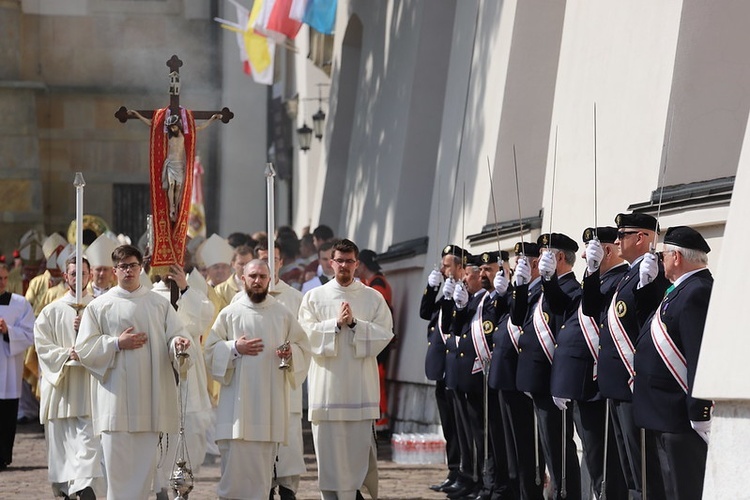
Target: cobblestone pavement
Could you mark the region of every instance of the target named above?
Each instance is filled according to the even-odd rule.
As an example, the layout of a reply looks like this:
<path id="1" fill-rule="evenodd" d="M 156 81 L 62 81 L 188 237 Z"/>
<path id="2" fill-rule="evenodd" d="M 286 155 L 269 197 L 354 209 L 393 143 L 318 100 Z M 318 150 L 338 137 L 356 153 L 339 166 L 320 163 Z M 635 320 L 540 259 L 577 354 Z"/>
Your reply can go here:
<path id="1" fill-rule="evenodd" d="M 47 477 L 47 468 L 46 447 L 42 427 L 38 425 L 19 426 L 14 449 L 14 461 L 8 469 L 0 473 L 0 500 L 15 499 L 53 499 Z M 446 474 L 446 467 L 438 465 L 403 465 L 392 462 L 390 442 L 383 438 L 379 439 L 378 462 L 380 477 L 380 500 L 444 499 L 446 495 L 433 492 L 427 486 L 442 481 Z M 302 476 L 297 496 L 298 500 L 318 500 L 320 496 L 317 486 L 317 468 L 313 452 L 309 428 L 305 432 L 306 450 L 305 457 L 308 467 L 308 472 Z M 203 465 L 196 475 L 195 487 L 190 496 L 190 500 L 217 499 L 215 491 L 220 475 L 219 462 L 212 464 Z"/>

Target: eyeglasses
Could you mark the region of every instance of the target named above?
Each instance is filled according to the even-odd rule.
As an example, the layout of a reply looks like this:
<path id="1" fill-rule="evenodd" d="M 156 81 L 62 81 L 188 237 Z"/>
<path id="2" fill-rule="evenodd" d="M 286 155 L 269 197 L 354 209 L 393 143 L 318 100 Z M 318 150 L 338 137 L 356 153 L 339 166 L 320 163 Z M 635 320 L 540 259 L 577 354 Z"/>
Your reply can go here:
<path id="1" fill-rule="evenodd" d="M 338 258 L 336 259 L 332 259 L 333 262 L 335 262 L 340 265 L 352 265 L 356 263 L 356 259 L 346 259 Z"/>
<path id="2" fill-rule="evenodd" d="M 120 264 L 114 267 L 122 271 L 127 271 L 133 269 L 135 269 L 141 266 L 141 264 L 137 262 L 133 262 L 135 263 L 121 264 Z"/>
<path id="3" fill-rule="evenodd" d="M 634 234 L 638 234 L 641 232 L 639 231 L 618 231 L 617 234 L 617 239 L 624 239 L 625 236 Z"/>
<path id="4" fill-rule="evenodd" d="M 671 253 L 675 253 L 677 251 L 675 250 L 667 250 L 665 251 L 659 252 L 657 253 L 658 259 L 661 262 L 663 262 L 666 255 Z"/>

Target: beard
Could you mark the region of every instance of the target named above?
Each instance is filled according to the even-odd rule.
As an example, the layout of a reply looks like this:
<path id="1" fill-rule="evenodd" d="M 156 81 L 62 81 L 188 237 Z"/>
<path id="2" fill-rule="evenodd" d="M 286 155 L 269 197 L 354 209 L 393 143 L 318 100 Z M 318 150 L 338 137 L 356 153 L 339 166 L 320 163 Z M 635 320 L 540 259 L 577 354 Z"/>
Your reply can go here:
<path id="1" fill-rule="evenodd" d="M 249 298 L 253 303 L 257 304 L 262 302 L 266 299 L 268 292 L 268 288 L 262 289 L 256 289 L 254 290 L 245 286 L 246 293 Z"/>
<path id="2" fill-rule="evenodd" d="M 481 280 L 481 284 L 484 289 L 489 290 L 493 289 L 493 285 L 488 278 L 484 277 L 482 277 Z"/>

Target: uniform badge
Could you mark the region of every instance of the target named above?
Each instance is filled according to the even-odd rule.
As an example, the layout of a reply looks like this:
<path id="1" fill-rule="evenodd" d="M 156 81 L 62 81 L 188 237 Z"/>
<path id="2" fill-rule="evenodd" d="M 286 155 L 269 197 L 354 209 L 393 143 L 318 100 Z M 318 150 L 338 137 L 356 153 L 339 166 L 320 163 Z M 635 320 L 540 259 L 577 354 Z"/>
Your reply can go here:
<path id="1" fill-rule="evenodd" d="M 618 301 L 615 306 L 615 311 L 618 317 L 620 318 L 624 317 L 627 313 L 627 307 L 624 301 Z"/>
<path id="2" fill-rule="evenodd" d="M 545 235 L 543 235 L 541 240 L 543 245 L 548 245 L 549 243 L 549 237 L 546 233 Z"/>
<path id="3" fill-rule="evenodd" d="M 545 323 L 549 324 L 549 314 L 546 312 L 541 313 L 543 314 L 544 319 Z"/>
<path id="4" fill-rule="evenodd" d="M 485 334 L 488 334 L 492 332 L 494 328 L 494 326 L 492 322 L 488 320 L 487 320 L 482 323 L 483 330 Z"/>
<path id="5" fill-rule="evenodd" d="M 450 253 L 452 249 L 451 245 L 447 245 L 443 250 L 443 253 L 446 254 Z"/>
<path id="6" fill-rule="evenodd" d="M 584 241 L 589 241 L 593 239 L 593 234 L 591 228 L 587 228 L 584 233 L 583 238 Z"/>

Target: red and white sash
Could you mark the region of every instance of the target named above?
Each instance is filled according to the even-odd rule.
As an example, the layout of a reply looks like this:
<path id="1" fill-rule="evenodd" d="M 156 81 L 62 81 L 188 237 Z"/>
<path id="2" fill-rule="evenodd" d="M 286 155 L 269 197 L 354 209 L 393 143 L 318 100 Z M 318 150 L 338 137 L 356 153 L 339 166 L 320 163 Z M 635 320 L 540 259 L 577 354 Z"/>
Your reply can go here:
<path id="1" fill-rule="evenodd" d="M 616 292 L 613 297 L 612 301 L 608 310 L 608 323 L 609 329 L 621 360 L 630 377 L 628 381 L 628 385 L 632 392 L 635 372 L 633 365 L 634 354 L 635 350 L 633 345 L 617 315 L 616 307 L 618 295 Z"/>
<path id="2" fill-rule="evenodd" d="M 555 338 L 546 320 L 545 321 L 542 305 L 544 298 L 543 292 L 538 301 L 532 316 L 534 328 L 541 346 L 549 362 L 552 363 L 554 357 L 555 343 Z"/>
<path id="3" fill-rule="evenodd" d="M 484 362 L 489 362 L 491 355 L 491 351 L 487 342 L 483 327 L 482 313 L 485 300 L 489 292 L 486 292 L 482 297 L 477 308 L 475 315 L 471 323 L 471 329 L 472 339 L 477 357 L 475 358 L 471 373 L 474 374 L 481 372 L 483 370 Z"/>
<path id="4" fill-rule="evenodd" d="M 593 371 L 593 380 L 597 380 L 598 376 L 598 361 L 599 339 L 599 328 L 597 322 L 593 317 L 585 315 L 582 310 L 582 303 L 578 309 L 578 320 L 587 346 L 594 360 Z"/>
<path id="5" fill-rule="evenodd" d="M 507 331 L 513 345 L 517 353 L 519 352 L 519 342 L 520 336 L 522 332 L 522 328 L 516 325 L 511 322 L 510 317 L 507 322 Z"/>
<path id="6" fill-rule="evenodd" d="M 667 328 L 661 319 L 661 306 L 655 313 L 650 326 L 651 337 L 658 353 L 667 368 L 685 393 L 688 394 L 688 383 L 686 359 L 674 343 L 667 331 Z"/>

